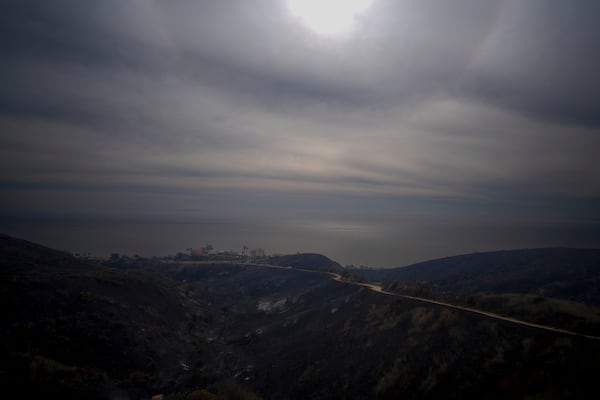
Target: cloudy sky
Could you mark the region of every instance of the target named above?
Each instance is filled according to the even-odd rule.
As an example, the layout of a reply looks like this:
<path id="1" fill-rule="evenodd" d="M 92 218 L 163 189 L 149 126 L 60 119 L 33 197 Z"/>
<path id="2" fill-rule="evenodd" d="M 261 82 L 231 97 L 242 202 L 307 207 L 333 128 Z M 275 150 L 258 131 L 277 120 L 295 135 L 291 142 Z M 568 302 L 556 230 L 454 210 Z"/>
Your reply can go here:
<path id="1" fill-rule="evenodd" d="M 341 6 L 347 2 L 332 1 L 299 11 L 287 0 L 152 0 L 54 1 L 5 0 L 0 3 L 0 231 L 74 251 L 168 254 L 210 242 L 217 248 L 263 247 L 269 252 L 319 251 L 344 263 L 395 266 L 446 255 L 498 249 L 555 246 L 600 247 L 600 3 L 594 0 L 489 0 L 372 0 L 366 9 L 352 13 Z"/>

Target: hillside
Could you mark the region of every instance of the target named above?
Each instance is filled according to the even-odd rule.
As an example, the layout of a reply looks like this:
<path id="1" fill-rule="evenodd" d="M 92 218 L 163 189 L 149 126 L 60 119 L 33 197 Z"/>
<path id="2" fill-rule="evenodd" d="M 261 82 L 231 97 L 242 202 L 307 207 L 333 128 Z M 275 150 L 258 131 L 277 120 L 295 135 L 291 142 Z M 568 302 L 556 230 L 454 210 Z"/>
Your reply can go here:
<path id="1" fill-rule="evenodd" d="M 29 268 L 55 266 L 66 266 L 75 264 L 74 258 L 68 253 L 49 248 L 20 239 L 0 234 L 0 253 L 3 257 L 0 257 L 0 273 L 5 273 L 17 269 L 21 269 L 26 266 Z"/>
<path id="2" fill-rule="evenodd" d="M 536 294 L 600 306 L 600 249 L 590 249 L 548 248 L 477 253 L 444 258 L 414 264 L 406 267 L 383 270 L 359 271 L 360 274 L 370 279 L 386 282 L 403 281 L 426 283 L 437 290 L 463 294 L 471 294 L 480 292 Z"/>
<path id="3" fill-rule="evenodd" d="M 301 253 L 297 254 L 280 256 L 272 256 L 267 259 L 268 264 L 294 268 L 328 272 L 342 272 L 344 269 L 340 264 L 320 254 L 306 253 Z"/>
<path id="4" fill-rule="evenodd" d="M 13 388 L 25 398 L 53 394 L 68 398 L 81 398 L 93 394 L 100 397 L 129 388 L 138 395 L 148 395 L 176 378 L 182 368 L 180 363 L 199 350 L 195 345 L 184 345 L 185 322 L 194 317 L 189 299 L 169 280 L 145 271 L 126 271 L 84 264 L 67 254 L 24 241 L 3 236 L 0 240 L 0 304 L 4 328 L 0 333 L 1 350 L 4 357 L 0 378 L 3 388 Z"/>
<path id="5" fill-rule="evenodd" d="M 479 253 L 432 260 L 397 269 L 369 271 L 358 271 L 365 277 L 384 282 L 388 290 L 402 294 L 433 299 L 453 304 L 471 307 L 509 317 L 592 335 L 600 335 L 600 250 L 552 248 Z"/>
<path id="6" fill-rule="evenodd" d="M 1 339 L 0 383 L 4 390 L 24 398 L 146 399 L 163 392 L 167 400 L 214 399 L 355 399 L 574 398 L 582 398 L 595 387 L 595 367 L 600 354 L 600 342 L 537 330 L 425 303 L 377 294 L 363 287 L 332 281 L 329 274 L 260 265 L 225 263 L 161 263 L 150 259 L 146 268 L 117 269 L 83 264 L 69 255 L 20 240 L 2 237 L 0 252 L 0 297 L 4 318 Z"/>

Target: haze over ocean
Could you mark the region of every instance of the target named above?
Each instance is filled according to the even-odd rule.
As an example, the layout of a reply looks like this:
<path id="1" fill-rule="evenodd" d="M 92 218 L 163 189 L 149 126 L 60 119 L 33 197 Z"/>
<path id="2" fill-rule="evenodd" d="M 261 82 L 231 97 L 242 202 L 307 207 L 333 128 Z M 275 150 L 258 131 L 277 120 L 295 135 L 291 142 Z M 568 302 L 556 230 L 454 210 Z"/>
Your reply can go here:
<path id="1" fill-rule="evenodd" d="M 395 266 L 440 256 L 497 249 L 558 246 L 600 247 L 600 79 L 600 2 L 583 0 L 479 1 L 366 0 L 326 2 L 270 0 L 143 1 L 10 0 L 2 2 L 0 29 L 0 231 L 74 251 L 166 254 L 209 242 L 218 248 L 262 247 L 271 252 L 321 252 L 343 263 Z"/>
<path id="2" fill-rule="evenodd" d="M 319 252 L 343 264 L 366 265 L 373 267 L 397 267 L 434 258 L 479 251 L 520 248 L 524 247 L 573 246 L 594 247 L 598 239 L 580 227 L 550 227 L 534 229 L 528 226 L 515 230 L 514 225 L 508 225 L 503 228 L 485 229 L 478 225 L 462 226 L 458 232 L 455 226 L 436 226 L 418 225 L 409 229 L 398 229 L 396 225 L 373 227 L 356 223 L 296 222 L 280 225 L 248 221 L 244 223 L 229 222 L 225 223 L 157 223 L 151 222 L 109 223 L 95 222 L 73 223 L 14 223 L 2 224 L 2 231 L 56 248 L 76 253 L 91 253 L 97 256 L 107 256 L 114 252 L 127 255 L 158 256 L 173 255 L 190 247 L 199 248 L 208 243 L 213 245 L 216 250 L 231 250 L 240 252 L 245 244 L 250 248 L 263 248 L 269 253 Z M 565 235 L 571 240 L 566 242 Z"/>

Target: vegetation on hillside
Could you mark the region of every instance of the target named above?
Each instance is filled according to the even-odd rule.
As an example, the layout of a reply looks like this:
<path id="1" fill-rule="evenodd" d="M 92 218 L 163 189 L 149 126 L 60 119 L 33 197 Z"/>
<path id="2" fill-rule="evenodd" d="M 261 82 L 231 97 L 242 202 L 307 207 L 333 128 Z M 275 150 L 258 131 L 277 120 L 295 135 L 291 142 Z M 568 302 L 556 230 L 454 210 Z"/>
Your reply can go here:
<path id="1" fill-rule="evenodd" d="M 161 263 L 153 260 L 127 268 L 108 268 L 82 263 L 66 254 L 12 238 L 0 237 L 0 299 L 5 320 L 0 334 L 1 348 L 0 383 L 6 391 L 28 398 L 40 397 L 105 399 L 110 398 L 148 399 L 162 393 L 164 399 L 344 399 L 582 398 L 595 388 L 595 366 L 600 354 L 600 343 L 509 324 L 447 308 L 381 295 L 364 288 L 332 281 L 328 274 L 234 263 L 194 264 Z M 526 295 L 523 312 L 537 313 L 539 303 L 552 319 L 552 307 L 587 316 L 580 303 L 548 303 Z M 496 303 L 515 309 L 514 294 L 488 294 L 464 299 L 486 308 Z M 399 290 L 432 290 L 426 285 L 393 289 Z"/>
<path id="2" fill-rule="evenodd" d="M 320 254 L 304 253 L 298 253 L 298 254 L 278 256 L 272 256 L 266 259 L 266 263 L 280 266 L 328 272 L 343 272 L 344 268 L 338 263 Z"/>
<path id="3" fill-rule="evenodd" d="M 547 248 L 479 253 L 450 257 L 423 262 L 405 267 L 382 270 L 365 270 L 355 271 L 369 280 L 387 282 L 400 281 L 425 284 L 439 292 L 448 292 L 465 295 L 484 292 L 499 293 L 525 293 L 580 302 L 591 305 L 600 305 L 600 249 Z"/>

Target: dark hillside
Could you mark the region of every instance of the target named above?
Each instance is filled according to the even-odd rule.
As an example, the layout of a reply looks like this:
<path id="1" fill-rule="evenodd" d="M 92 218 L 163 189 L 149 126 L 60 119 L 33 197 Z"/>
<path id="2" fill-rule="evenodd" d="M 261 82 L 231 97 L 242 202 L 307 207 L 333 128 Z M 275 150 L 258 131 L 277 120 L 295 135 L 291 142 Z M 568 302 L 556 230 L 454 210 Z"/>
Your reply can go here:
<path id="1" fill-rule="evenodd" d="M 0 293 L 2 312 L 0 384 L 6 393 L 15 393 L 17 398 L 104 399 L 146 399 L 163 392 L 167 400 L 222 399 L 263 399 L 503 399 L 507 398 L 578 399 L 595 389 L 595 369 L 600 353 L 600 342 L 538 330 L 425 303 L 375 293 L 366 288 L 330 280 L 329 274 L 247 264 L 171 263 L 149 261 L 147 269 L 116 269 L 82 264 L 71 256 L 22 241 L 3 238 L 6 254 L 1 252 Z"/>
<path id="2" fill-rule="evenodd" d="M 0 253 L 3 257 L 0 257 L 0 273 L 6 273 L 7 271 L 26 266 L 30 267 L 65 266 L 73 265 L 75 262 L 74 258 L 68 253 L 52 249 L 24 240 L 10 237 L 6 235 L 0 234 Z"/>
<path id="3" fill-rule="evenodd" d="M 588 381 L 600 347 L 597 343 L 570 337 L 563 337 L 421 303 L 376 294 L 365 288 L 331 281 L 324 275 L 284 269 L 272 269 L 247 265 L 208 264 L 188 265 L 165 265 L 165 273 L 186 281 L 190 295 L 205 294 L 223 310 L 210 325 L 207 338 L 213 346 L 223 346 L 227 356 L 216 364 L 199 368 L 209 369 L 221 376 L 235 376 L 253 391 L 269 399 L 328 399 L 335 398 L 358 399 L 406 399 L 523 398 L 529 396 L 541 398 L 576 398 L 585 391 L 572 382 Z M 187 375 L 183 387 L 201 387 L 207 383 L 206 376 Z"/>
<path id="4" fill-rule="evenodd" d="M 280 269 L 270 268 L 263 265 L 223 263 L 194 263 L 180 264 L 174 263 L 172 264 L 164 264 L 159 268 L 155 268 L 156 272 L 186 285 L 185 287 L 204 286 L 206 291 L 216 294 L 222 291 L 223 297 L 219 301 L 228 302 L 233 301 L 237 302 L 246 297 L 251 298 L 265 296 L 276 298 L 286 297 L 291 298 L 313 290 L 315 286 L 329 283 L 328 276 L 290 269 Z M 231 298 L 234 293 L 236 298 Z"/>
<path id="5" fill-rule="evenodd" d="M 198 350 L 192 346 L 182 345 L 185 321 L 192 317 L 186 304 L 190 302 L 175 286 L 173 282 L 149 272 L 120 270 L 83 264 L 67 254 L 17 239 L 2 237 L 0 253 L 0 304 L 4 328 L 0 332 L 1 352 L 5 355 L 0 376 L 3 389 L 16 387 L 23 398 L 54 394 L 63 398 L 81 398 L 86 396 L 107 395 L 117 387 L 130 388 L 141 395 L 150 395 L 154 388 L 158 389 L 177 377 L 182 368 L 180 363 Z"/>
<path id="6" fill-rule="evenodd" d="M 320 254 L 306 253 L 299 254 L 268 257 L 267 263 L 280 266 L 328 272 L 341 272 L 345 269 L 340 264 Z"/>
<path id="7" fill-rule="evenodd" d="M 360 271 L 366 277 L 387 282 L 396 281 L 409 281 L 429 284 L 438 290 L 462 294 L 470 294 L 480 292 L 509 293 L 527 293 L 565 299 L 593 305 L 600 305 L 600 249 L 591 249 L 550 248 L 477 253 L 427 261 L 401 268 L 375 271 Z"/>

